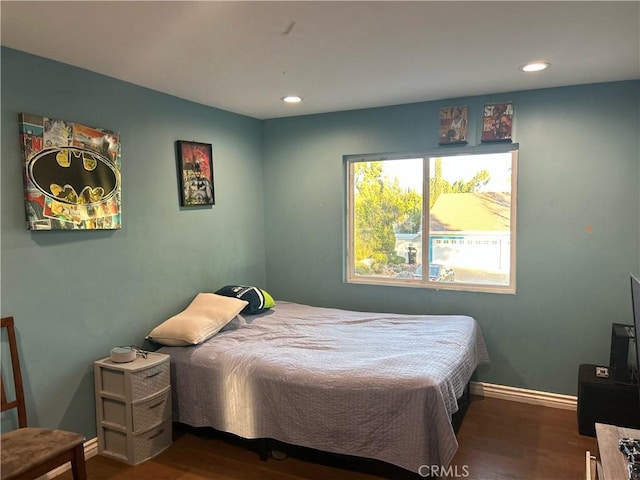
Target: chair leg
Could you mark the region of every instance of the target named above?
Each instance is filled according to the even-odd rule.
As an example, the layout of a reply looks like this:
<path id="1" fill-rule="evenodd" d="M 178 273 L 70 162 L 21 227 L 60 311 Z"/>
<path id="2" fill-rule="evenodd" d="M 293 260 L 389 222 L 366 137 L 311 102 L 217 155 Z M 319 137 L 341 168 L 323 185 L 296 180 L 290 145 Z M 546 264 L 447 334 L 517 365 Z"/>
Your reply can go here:
<path id="1" fill-rule="evenodd" d="M 84 454 L 84 447 L 82 443 L 74 448 L 74 455 L 71 464 L 73 479 L 76 480 L 87 480 L 86 464 Z"/>

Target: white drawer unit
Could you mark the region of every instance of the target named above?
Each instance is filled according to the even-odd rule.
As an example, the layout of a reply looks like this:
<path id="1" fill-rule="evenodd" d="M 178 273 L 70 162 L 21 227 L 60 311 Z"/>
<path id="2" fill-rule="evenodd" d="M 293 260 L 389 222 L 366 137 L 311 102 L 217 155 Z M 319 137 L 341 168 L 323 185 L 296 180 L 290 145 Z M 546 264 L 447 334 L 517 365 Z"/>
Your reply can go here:
<path id="1" fill-rule="evenodd" d="M 134 465 L 141 463 L 155 456 L 172 444 L 171 397 L 169 355 L 149 352 L 145 358 L 138 356 L 134 361 L 126 363 L 115 363 L 109 357 L 94 362 L 98 448 L 100 454 Z"/>

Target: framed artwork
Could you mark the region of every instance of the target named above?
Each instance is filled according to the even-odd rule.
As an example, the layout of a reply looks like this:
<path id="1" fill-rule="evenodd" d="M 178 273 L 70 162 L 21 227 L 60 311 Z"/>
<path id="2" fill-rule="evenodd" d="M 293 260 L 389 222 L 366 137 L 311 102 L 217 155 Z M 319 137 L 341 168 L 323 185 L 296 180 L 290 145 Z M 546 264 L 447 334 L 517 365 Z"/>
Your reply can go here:
<path id="1" fill-rule="evenodd" d="M 466 144 L 468 141 L 468 106 L 454 106 L 452 107 L 445 107 L 440 109 L 440 126 L 438 143 L 441 145 L 456 144 Z"/>
<path id="2" fill-rule="evenodd" d="M 72 230 L 121 229 L 121 155 L 119 134 L 111 131 L 62 120 L 24 113 L 19 116 L 19 130 L 21 150 L 24 167 L 25 202 L 27 225 L 30 230 Z"/>
<path id="3" fill-rule="evenodd" d="M 181 200 L 181 206 L 185 207 L 206 206 L 215 204 L 214 184 L 213 179 L 212 148 L 211 144 L 180 140 L 176 142 L 177 146 L 178 165 L 180 182 Z"/>
<path id="4" fill-rule="evenodd" d="M 510 142 L 512 138 L 513 106 L 513 102 L 498 103 L 485 104 L 483 112 L 483 121 L 481 142 Z"/>

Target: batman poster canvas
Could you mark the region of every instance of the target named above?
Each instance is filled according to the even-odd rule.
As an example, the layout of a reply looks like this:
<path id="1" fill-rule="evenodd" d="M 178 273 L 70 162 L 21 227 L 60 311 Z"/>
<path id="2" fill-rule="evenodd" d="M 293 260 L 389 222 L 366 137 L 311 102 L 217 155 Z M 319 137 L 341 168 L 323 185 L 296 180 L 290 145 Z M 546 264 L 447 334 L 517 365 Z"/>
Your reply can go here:
<path id="1" fill-rule="evenodd" d="M 110 131 L 57 119 L 22 113 L 19 117 L 20 140 L 24 164 L 25 204 L 28 228 L 32 230 L 68 230 L 121 229 L 121 160 L 119 134 Z"/>

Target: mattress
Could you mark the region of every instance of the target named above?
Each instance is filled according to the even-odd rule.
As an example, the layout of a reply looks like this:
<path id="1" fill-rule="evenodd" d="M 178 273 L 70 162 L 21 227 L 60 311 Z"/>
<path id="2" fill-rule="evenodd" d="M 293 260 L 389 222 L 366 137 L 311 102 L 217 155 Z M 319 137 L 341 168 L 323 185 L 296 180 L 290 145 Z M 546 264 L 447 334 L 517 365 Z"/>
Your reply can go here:
<path id="1" fill-rule="evenodd" d="M 274 308 L 260 315 L 240 315 L 215 336 L 199 345 L 187 347 L 163 347 L 158 351 L 171 355 L 173 421 L 197 427 L 210 427 L 249 439 L 266 438 L 319 450 L 380 460 L 417 473 L 423 465 L 448 466 L 458 447 L 450 417 L 458 408 L 457 401 L 478 365 L 489 361 L 482 333 L 476 321 L 468 316 L 439 316 L 360 312 L 312 306 L 280 301 Z"/>

